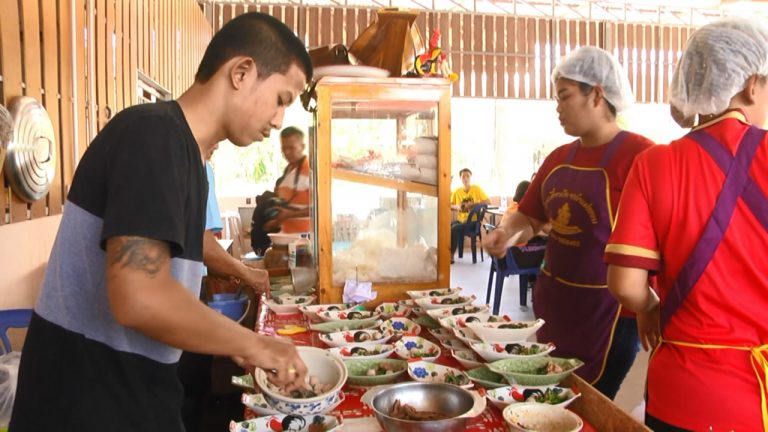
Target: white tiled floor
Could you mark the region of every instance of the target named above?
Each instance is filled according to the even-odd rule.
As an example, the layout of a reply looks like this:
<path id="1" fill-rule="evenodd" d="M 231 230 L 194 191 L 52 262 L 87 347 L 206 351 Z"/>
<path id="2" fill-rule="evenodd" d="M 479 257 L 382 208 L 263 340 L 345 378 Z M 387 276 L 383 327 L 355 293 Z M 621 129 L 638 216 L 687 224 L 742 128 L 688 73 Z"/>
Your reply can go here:
<path id="1" fill-rule="evenodd" d="M 455 263 L 451 267 L 451 287 L 461 286 L 467 293 L 476 295 L 479 302 L 485 302 L 490 265 L 490 259 L 486 256 L 485 262 L 480 262 L 480 255 L 478 250 L 478 264 L 472 264 L 471 252 L 467 251 L 462 259 L 457 258 Z M 644 409 L 643 396 L 648 358 L 648 353 L 641 351 L 623 384 L 615 400 L 616 405 L 629 413 L 642 422 Z M 515 276 L 506 278 L 501 301 L 500 313 L 509 315 L 515 319 L 527 320 L 533 318 L 532 308 L 530 307 L 531 293 L 528 293 L 528 310 L 520 310 L 518 280 Z"/>

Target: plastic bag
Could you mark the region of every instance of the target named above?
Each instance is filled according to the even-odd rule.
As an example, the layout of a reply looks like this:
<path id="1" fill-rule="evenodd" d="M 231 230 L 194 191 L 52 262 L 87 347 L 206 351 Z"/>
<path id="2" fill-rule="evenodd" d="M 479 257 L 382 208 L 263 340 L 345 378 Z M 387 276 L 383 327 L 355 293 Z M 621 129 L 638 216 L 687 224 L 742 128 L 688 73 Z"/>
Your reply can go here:
<path id="1" fill-rule="evenodd" d="M 0 427 L 7 427 L 10 421 L 16 390 L 18 373 L 21 354 L 20 352 L 12 352 L 8 354 L 0 356 Z"/>

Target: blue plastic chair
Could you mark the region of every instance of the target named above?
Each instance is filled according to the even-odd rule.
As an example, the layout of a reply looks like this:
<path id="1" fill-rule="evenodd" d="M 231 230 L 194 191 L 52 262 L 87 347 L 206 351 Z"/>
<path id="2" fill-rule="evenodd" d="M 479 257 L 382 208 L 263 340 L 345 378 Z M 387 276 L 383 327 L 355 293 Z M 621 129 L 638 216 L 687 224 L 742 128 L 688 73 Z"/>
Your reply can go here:
<path id="1" fill-rule="evenodd" d="M 470 237 L 473 262 L 474 265 L 476 262 L 478 238 L 482 242 L 481 228 L 483 225 L 483 220 L 488 206 L 484 204 L 480 204 L 474 206 L 470 211 L 467 218 L 467 222 L 465 222 L 465 229 L 459 241 L 458 250 L 458 257 L 463 258 L 464 240 L 465 237 Z M 480 247 L 481 261 L 484 261 L 484 256 L 482 246 Z"/>
<path id="2" fill-rule="evenodd" d="M 12 349 L 10 341 L 7 335 L 7 330 L 10 328 L 24 328 L 28 327 L 32 316 L 32 309 L 14 309 L 10 310 L 0 310 L 0 338 L 2 341 L 3 349 L 3 353 L 9 353 Z"/>
<path id="3" fill-rule="evenodd" d="M 512 252 L 513 249 L 520 249 L 516 246 L 508 248 L 507 252 L 503 258 L 492 257 L 492 262 L 490 268 L 486 299 L 486 303 L 489 303 L 493 286 L 493 279 L 496 274 L 494 298 L 492 306 L 493 315 L 498 315 L 500 306 L 503 287 L 506 277 L 514 275 L 519 275 L 520 306 L 527 307 L 527 299 L 528 281 L 530 275 L 538 275 L 541 266 L 525 268 L 519 268 Z"/>

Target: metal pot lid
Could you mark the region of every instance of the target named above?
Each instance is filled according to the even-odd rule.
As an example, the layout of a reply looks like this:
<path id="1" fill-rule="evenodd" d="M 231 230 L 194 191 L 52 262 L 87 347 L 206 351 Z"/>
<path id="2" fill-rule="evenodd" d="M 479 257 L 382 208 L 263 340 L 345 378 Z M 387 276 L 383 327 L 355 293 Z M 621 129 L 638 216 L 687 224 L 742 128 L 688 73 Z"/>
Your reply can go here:
<path id="1" fill-rule="evenodd" d="M 33 202 L 42 198 L 48 193 L 56 171 L 56 148 L 55 137 L 52 123 L 45 109 L 38 101 L 31 97 L 24 96 L 14 98 L 9 105 L 9 110 L 13 118 L 13 133 L 11 141 L 7 145 L 7 154 L 4 166 L 6 178 L 14 192 L 21 198 L 27 202 Z"/>
<path id="2" fill-rule="evenodd" d="M 12 138 L 13 128 L 13 120 L 11 114 L 4 106 L 0 105 L 0 174 L 2 171 L 6 154 L 6 149 Z"/>

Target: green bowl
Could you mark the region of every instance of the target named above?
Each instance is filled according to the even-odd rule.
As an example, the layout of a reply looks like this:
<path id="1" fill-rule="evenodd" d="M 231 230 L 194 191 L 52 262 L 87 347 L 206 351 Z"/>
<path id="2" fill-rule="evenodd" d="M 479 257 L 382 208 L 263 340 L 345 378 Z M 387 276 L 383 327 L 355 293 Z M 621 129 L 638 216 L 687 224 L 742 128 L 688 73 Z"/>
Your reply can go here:
<path id="1" fill-rule="evenodd" d="M 507 386 L 508 384 L 503 376 L 492 371 L 485 366 L 481 366 L 470 370 L 466 372 L 471 380 L 478 385 L 488 389 L 493 389 Z"/>
<path id="2" fill-rule="evenodd" d="M 436 329 L 441 328 L 440 323 L 428 315 L 423 315 L 425 316 L 420 316 L 413 319 L 412 320 L 421 326 L 430 329 Z"/>
<path id="3" fill-rule="evenodd" d="M 371 329 L 379 326 L 383 322 L 377 318 L 367 318 L 369 319 L 353 320 L 347 320 L 324 322 L 325 323 L 310 324 L 310 329 L 321 333 L 330 333 L 349 330 Z"/>
<path id="4" fill-rule="evenodd" d="M 584 365 L 582 361 L 578 359 L 568 359 L 544 356 L 546 357 L 524 358 L 512 358 L 498 361 L 488 364 L 488 368 L 492 371 L 504 376 L 510 384 L 517 384 L 529 386 L 533 386 L 552 385 L 557 384 L 567 377 L 576 369 Z M 534 373 L 536 370 L 546 366 L 550 361 L 555 363 L 563 369 L 563 372 L 542 375 Z"/>
<path id="5" fill-rule="evenodd" d="M 348 372 L 348 376 L 347 383 L 351 385 L 366 386 L 374 386 L 393 383 L 399 380 L 407 370 L 407 362 L 403 360 L 393 359 L 374 359 L 372 360 L 348 360 L 344 362 Z M 372 369 L 385 364 L 395 368 L 396 372 L 384 375 L 368 376 L 367 374 L 368 370 Z"/>

